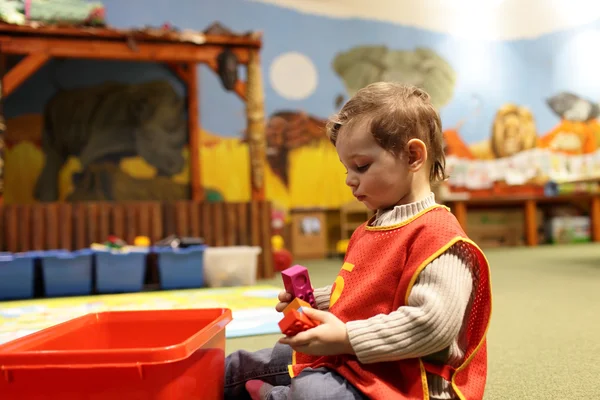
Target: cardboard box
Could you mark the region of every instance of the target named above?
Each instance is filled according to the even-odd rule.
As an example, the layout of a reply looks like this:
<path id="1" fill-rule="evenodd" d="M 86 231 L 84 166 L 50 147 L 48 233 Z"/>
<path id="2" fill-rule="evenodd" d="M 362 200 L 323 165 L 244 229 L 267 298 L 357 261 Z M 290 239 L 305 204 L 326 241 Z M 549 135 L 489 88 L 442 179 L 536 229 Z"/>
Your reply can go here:
<path id="1" fill-rule="evenodd" d="M 507 209 L 503 210 L 475 210 L 467 212 L 467 235 L 481 247 L 521 246 L 525 244 L 525 228 L 524 211 L 520 209 Z M 537 210 L 537 217 L 538 231 L 543 235 L 543 211 Z M 540 242 L 544 241 L 542 236 Z"/>
<path id="2" fill-rule="evenodd" d="M 548 222 L 548 235 L 552 243 L 558 244 L 579 243 L 589 242 L 591 239 L 591 229 L 590 218 L 586 216 L 560 216 L 551 218 Z"/>

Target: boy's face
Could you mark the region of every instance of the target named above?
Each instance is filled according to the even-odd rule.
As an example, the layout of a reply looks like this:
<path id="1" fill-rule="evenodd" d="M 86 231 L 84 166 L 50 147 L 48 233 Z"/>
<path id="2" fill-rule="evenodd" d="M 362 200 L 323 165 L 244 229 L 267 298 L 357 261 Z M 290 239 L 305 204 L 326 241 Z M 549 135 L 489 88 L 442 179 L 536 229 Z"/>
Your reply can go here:
<path id="1" fill-rule="evenodd" d="M 336 141 L 336 147 L 340 160 L 347 170 L 346 184 L 350 187 L 354 196 L 372 210 L 389 208 L 408 201 L 406 197 L 410 197 L 412 174 L 409 169 L 408 158 L 403 152 L 396 156 L 379 146 L 368 128 L 368 123 L 360 122 L 347 128 L 343 127 Z"/>

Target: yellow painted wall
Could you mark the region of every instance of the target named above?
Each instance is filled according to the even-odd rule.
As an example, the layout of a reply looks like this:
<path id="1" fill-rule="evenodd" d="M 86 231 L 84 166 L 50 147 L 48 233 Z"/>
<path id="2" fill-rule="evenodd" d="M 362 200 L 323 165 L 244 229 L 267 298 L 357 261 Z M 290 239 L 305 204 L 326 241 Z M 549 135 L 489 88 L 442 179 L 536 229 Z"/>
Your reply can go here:
<path id="1" fill-rule="evenodd" d="M 274 174 L 268 164 L 265 173 L 266 195 L 276 208 L 286 211 L 292 208 L 315 207 L 336 208 L 352 199 L 351 191 L 346 187 L 344 169 L 339 160 L 334 147 L 324 138 L 314 144 L 293 150 L 289 156 L 289 188 Z M 224 138 L 202 131 L 201 152 L 201 170 L 204 187 L 219 191 L 228 202 L 244 202 L 250 200 L 250 178 L 248 145 L 236 138 Z M 39 147 L 27 139 L 5 151 L 5 204 L 20 204 L 36 202 L 33 195 L 36 182 L 44 163 L 44 155 Z M 121 160 L 120 168 L 130 176 L 142 179 L 150 179 L 156 176 L 156 170 L 139 156 Z M 62 168 L 59 179 L 60 200 L 64 200 L 72 190 L 71 177 L 73 173 L 81 170 L 81 166 L 77 158 L 71 157 Z M 189 183 L 189 169 L 187 166 L 181 173 L 173 177 L 176 182 Z M 187 160 L 189 152 L 187 148 L 182 151 Z"/>

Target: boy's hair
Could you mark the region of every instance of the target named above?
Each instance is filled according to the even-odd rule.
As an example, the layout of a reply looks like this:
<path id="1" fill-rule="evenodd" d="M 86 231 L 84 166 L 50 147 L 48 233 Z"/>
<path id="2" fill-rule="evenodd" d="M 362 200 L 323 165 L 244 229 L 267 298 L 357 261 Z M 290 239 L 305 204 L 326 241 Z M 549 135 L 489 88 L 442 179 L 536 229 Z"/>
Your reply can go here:
<path id="1" fill-rule="evenodd" d="M 446 179 L 445 170 L 445 158 L 441 122 L 438 112 L 431 103 L 429 94 L 417 87 L 390 82 L 377 82 L 369 85 L 359 90 L 342 108 L 339 112 L 331 117 L 327 124 L 327 135 L 335 146 L 340 129 L 368 119 L 369 123 L 369 128 L 377 143 L 384 149 L 396 155 L 403 150 L 410 139 L 416 138 L 422 140 L 426 146 L 430 163 L 429 179 L 431 183 L 437 183 Z"/>

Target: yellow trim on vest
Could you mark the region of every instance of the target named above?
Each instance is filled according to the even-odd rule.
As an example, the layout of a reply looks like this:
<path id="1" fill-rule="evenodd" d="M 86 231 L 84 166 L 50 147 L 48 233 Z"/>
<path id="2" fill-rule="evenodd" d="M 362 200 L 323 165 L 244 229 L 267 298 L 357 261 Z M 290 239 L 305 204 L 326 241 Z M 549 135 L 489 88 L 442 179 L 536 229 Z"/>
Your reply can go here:
<path id="1" fill-rule="evenodd" d="M 416 270 L 409 283 L 407 289 L 404 301 L 405 304 L 407 304 L 410 293 L 419 275 L 425 267 L 459 241 L 464 239 L 460 237 L 456 237 L 453 239 L 439 250 L 435 252 L 424 261 L 422 263 Z"/>
<path id="2" fill-rule="evenodd" d="M 294 378 L 295 376 L 295 375 L 293 371 L 293 366 L 296 365 L 296 352 L 294 349 L 292 352 L 292 362 L 289 366 L 288 364 L 288 372 L 291 378 Z"/>
<path id="3" fill-rule="evenodd" d="M 452 386 L 456 393 L 458 397 L 462 400 L 467 400 L 460 390 L 456 387 L 455 378 L 456 374 L 467 367 L 478 352 L 486 339 L 492 315 L 492 307 L 493 303 L 490 295 L 490 311 L 487 325 L 480 341 L 472 353 L 455 371 L 452 377 Z M 471 240 L 467 238 L 460 239 L 478 249 L 481 255 L 485 261 L 488 275 L 488 284 L 490 292 L 492 292 L 491 277 L 491 273 L 489 263 L 484 253 L 481 249 L 476 243 Z"/>
<path id="4" fill-rule="evenodd" d="M 342 269 L 348 271 L 348 272 L 352 272 L 353 268 L 354 268 L 354 264 L 348 262 L 344 262 L 342 266 Z"/>
<path id="5" fill-rule="evenodd" d="M 440 208 L 445 208 L 450 212 L 449 208 L 442 205 L 436 204 L 423 210 L 413 216 L 412 217 L 397 224 L 392 225 L 388 226 L 371 226 L 369 225 L 375 217 L 374 215 L 365 226 L 366 231 L 386 231 L 396 229 L 401 227 L 407 225 L 426 213 L 433 210 Z"/>
<path id="6" fill-rule="evenodd" d="M 423 400 L 429 400 L 430 396 L 429 395 L 427 377 L 425 368 L 423 363 L 421 359 L 419 357 L 419 363 L 421 375 L 421 379 L 423 391 Z"/>
<path id="7" fill-rule="evenodd" d="M 417 269 L 410 281 L 406 292 L 405 303 L 406 304 L 413 286 L 422 270 L 434 260 L 455 244 L 461 241 L 470 244 L 478 250 L 485 261 L 488 274 L 488 284 L 491 294 L 491 275 L 489 263 L 484 253 L 476 243 L 469 239 L 464 237 L 458 236 L 453 239 L 439 250 L 425 260 Z M 457 373 L 466 368 L 480 349 L 487 336 L 492 314 L 492 302 L 490 297 L 490 312 L 485 331 L 480 341 L 472 353 L 454 372 L 451 379 L 451 383 L 454 390 L 460 400 L 467 400 L 460 390 L 456 387 L 455 378 Z M 425 372 L 421 359 L 419 359 L 422 367 L 422 377 Z M 428 393 L 424 398 L 424 400 L 428 400 Z"/>

